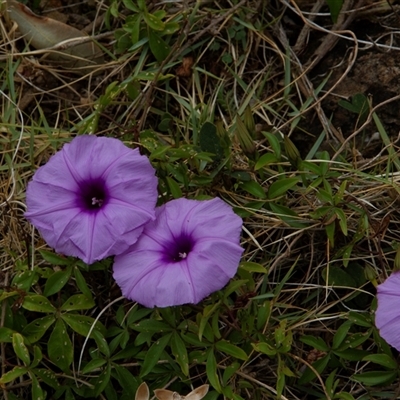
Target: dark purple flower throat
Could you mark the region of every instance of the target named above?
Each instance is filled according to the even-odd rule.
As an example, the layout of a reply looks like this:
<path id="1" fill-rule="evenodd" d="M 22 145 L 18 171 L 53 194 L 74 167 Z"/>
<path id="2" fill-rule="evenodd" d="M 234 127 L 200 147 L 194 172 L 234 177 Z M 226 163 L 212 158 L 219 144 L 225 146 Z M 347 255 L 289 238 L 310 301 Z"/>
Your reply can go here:
<path id="1" fill-rule="evenodd" d="M 169 243 L 165 248 L 164 259 L 167 262 L 179 262 L 187 258 L 189 254 L 193 249 L 194 245 L 193 239 L 189 236 L 183 234 L 177 238 L 173 241 Z"/>
<path id="2" fill-rule="evenodd" d="M 84 182 L 80 186 L 79 199 L 78 199 L 80 207 L 88 211 L 95 211 L 105 206 L 109 199 L 108 191 L 104 181 L 99 179 L 95 179 L 93 180 Z"/>

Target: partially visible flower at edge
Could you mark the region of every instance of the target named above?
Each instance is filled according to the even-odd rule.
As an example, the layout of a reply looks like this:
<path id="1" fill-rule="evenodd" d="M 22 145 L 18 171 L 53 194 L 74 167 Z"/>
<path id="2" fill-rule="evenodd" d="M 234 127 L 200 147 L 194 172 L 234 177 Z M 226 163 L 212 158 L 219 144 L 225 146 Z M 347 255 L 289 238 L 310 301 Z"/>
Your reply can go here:
<path id="1" fill-rule="evenodd" d="M 43 166 L 38 169 L 29 183 L 26 194 L 27 210 L 25 216 L 39 231 L 47 243 L 58 252 L 70 256 L 75 256 L 90 264 L 97 260 L 126 251 L 139 238 L 145 224 L 155 218 L 155 207 L 157 199 L 157 179 L 153 168 L 147 157 L 140 155 L 138 149 L 127 148 L 119 139 L 83 135 L 75 138 L 58 152 Z"/>
<path id="2" fill-rule="evenodd" d="M 377 286 L 377 295 L 378 305 L 375 317 L 375 323 L 380 333 L 381 337 L 385 339 L 387 343 L 394 347 L 400 352 L 400 271 L 392 273 L 382 284 Z"/>
<path id="3" fill-rule="evenodd" d="M 189 303 L 196 304 L 213 292 L 223 288 L 236 273 L 243 250 L 240 244 L 240 238 L 242 222 L 241 218 L 235 214 L 230 206 L 218 198 L 204 201 L 190 200 L 182 198 L 171 201 L 156 209 L 156 220 L 147 224 L 140 238 L 127 252 L 115 257 L 113 269 L 113 276 L 126 298 L 136 301 L 149 308 L 156 306 L 163 307 L 179 305 Z"/>

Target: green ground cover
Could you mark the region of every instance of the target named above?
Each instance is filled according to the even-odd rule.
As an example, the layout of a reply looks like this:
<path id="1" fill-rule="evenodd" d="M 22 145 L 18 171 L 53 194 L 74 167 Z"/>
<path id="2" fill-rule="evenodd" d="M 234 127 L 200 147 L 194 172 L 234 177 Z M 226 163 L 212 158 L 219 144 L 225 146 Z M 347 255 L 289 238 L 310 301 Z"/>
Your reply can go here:
<path id="1" fill-rule="evenodd" d="M 398 179 L 400 168 L 396 140 L 388 132 L 379 107 L 365 94 L 340 99 L 339 107 L 347 111 L 354 129 L 342 133 L 332 123 L 324 101 L 335 94 L 328 69 L 308 74 L 307 60 L 297 56 L 293 46 L 303 25 L 299 7 L 297 16 L 284 1 L 162 2 L 109 1 L 72 8 L 91 16 L 105 62 L 79 74 L 35 54 L 22 55 L 30 50 L 7 19 L 1 20 L 0 73 L 0 305 L 0 397 L 4 399 L 133 399 L 138 387 L 144 380 L 152 390 L 165 387 L 185 395 L 202 384 L 211 384 L 206 399 L 361 399 L 397 397 L 399 369 L 396 351 L 386 344 L 374 325 L 376 287 L 400 264 L 399 201 Z M 89 264 L 55 253 L 25 219 L 25 189 L 34 172 L 67 142 L 80 133 L 115 137 L 149 157 L 159 179 L 159 204 L 180 197 L 194 198 L 221 197 L 244 221 L 241 244 L 245 250 L 237 273 L 227 286 L 196 305 L 148 309 L 123 298 L 112 277 L 112 259 Z M 374 132 L 374 155 L 367 155 L 362 146 Z M 328 6 L 319 23 L 332 27 Z M 342 54 L 343 63 L 351 67 L 355 54 Z M 39 14 L 39 4 L 29 4 Z"/>

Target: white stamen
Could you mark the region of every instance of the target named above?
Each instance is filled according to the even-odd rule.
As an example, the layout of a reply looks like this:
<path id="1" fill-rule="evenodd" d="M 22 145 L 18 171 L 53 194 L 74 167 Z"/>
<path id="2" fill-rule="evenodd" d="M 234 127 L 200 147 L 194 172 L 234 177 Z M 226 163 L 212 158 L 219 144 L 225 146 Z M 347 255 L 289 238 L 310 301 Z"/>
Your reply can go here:
<path id="1" fill-rule="evenodd" d="M 98 199 L 95 197 L 93 197 L 92 200 L 92 205 L 98 205 L 98 207 L 101 207 L 103 203 L 103 199 Z"/>
<path id="2" fill-rule="evenodd" d="M 187 257 L 187 253 L 183 252 L 185 253 L 178 253 L 178 254 L 181 259 L 185 259 Z"/>

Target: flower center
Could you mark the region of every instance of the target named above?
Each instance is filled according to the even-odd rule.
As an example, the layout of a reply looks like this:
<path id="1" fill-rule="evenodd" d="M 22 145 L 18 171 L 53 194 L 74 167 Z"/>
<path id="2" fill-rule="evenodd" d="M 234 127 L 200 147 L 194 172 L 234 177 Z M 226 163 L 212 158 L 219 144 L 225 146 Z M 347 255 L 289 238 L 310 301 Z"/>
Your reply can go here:
<path id="1" fill-rule="evenodd" d="M 100 180 L 93 180 L 91 181 L 82 183 L 81 186 L 80 197 L 79 202 L 81 207 L 82 207 L 86 210 L 95 211 L 103 207 L 108 201 L 108 195 L 106 187 L 104 181 Z"/>
<path id="2" fill-rule="evenodd" d="M 189 254 L 192 250 L 194 246 L 193 240 L 189 236 L 183 235 L 170 242 L 166 247 L 165 260 L 169 262 L 179 262 L 187 258 Z"/>

